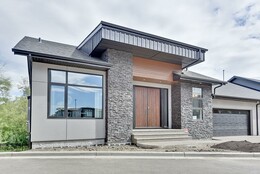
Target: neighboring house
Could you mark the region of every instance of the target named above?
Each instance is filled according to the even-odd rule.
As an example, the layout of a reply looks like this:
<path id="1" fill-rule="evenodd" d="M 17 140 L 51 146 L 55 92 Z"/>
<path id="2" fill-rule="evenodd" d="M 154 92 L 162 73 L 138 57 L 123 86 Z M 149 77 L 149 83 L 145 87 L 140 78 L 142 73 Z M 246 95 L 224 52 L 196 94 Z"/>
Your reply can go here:
<path id="1" fill-rule="evenodd" d="M 164 38 L 105 22 L 101 22 L 78 46 L 68 45 L 29 37 L 25 37 L 12 49 L 15 54 L 27 56 L 31 91 L 29 119 L 32 147 L 70 145 L 77 145 L 130 143 L 132 129 L 187 129 L 193 138 L 209 138 L 213 136 L 212 110 L 212 85 L 221 84 L 225 82 L 185 70 L 182 70 L 204 61 L 207 49 Z"/>
<path id="2" fill-rule="evenodd" d="M 234 76 L 228 82 L 228 84 L 215 89 L 215 95 L 213 101 L 213 126 L 214 130 L 213 135 L 216 136 L 221 136 L 244 135 L 259 135 L 259 120 L 258 116 L 260 112 L 259 106 L 260 100 L 260 81 L 258 80 Z"/>

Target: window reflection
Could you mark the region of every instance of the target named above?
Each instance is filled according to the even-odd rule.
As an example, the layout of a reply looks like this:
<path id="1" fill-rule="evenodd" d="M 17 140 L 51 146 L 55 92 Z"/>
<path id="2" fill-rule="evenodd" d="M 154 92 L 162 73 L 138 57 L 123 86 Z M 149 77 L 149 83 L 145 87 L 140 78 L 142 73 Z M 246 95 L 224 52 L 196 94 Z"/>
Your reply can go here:
<path id="1" fill-rule="evenodd" d="M 82 85 L 87 86 L 102 87 L 102 76 L 86 74 L 79 73 L 75 73 L 69 72 L 68 75 L 68 83 L 71 84 Z"/>
<path id="2" fill-rule="evenodd" d="M 60 83 L 66 83 L 66 72 L 62 71 L 60 71 L 52 70 L 51 73 L 51 82 Z"/>
<path id="3" fill-rule="evenodd" d="M 91 118 L 102 118 L 102 89 L 91 88 L 85 87 L 69 86 L 68 89 L 68 117 L 74 117 L 78 118 L 82 117 Z"/>
<path id="4" fill-rule="evenodd" d="M 64 117 L 64 96 L 65 90 L 64 86 L 52 85 L 50 89 L 51 91 L 51 95 L 50 104 L 51 102 L 50 109 L 50 117 Z"/>
<path id="5" fill-rule="evenodd" d="M 71 72 L 52 70 L 50 70 L 50 92 L 49 117 L 58 117 L 81 118 L 103 118 L 102 111 L 103 104 L 102 102 L 103 98 L 102 93 L 103 92 L 102 85 L 102 76 L 98 75 L 87 74 Z M 66 101 L 64 100 L 66 95 Z M 68 79 L 68 81 L 65 80 Z"/>

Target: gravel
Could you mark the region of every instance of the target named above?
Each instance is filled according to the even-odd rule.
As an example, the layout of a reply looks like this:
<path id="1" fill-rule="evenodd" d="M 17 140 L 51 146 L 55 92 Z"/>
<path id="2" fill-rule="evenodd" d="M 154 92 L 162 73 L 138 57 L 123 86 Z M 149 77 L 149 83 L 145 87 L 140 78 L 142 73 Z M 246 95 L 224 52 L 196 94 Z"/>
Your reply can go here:
<path id="1" fill-rule="evenodd" d="M 33 151 L 142 151 L 161 152 L 189 152 L 187 151 L 194 152 L 220 152 L 227 151 L 227 150 L 211 148 L 212 144 L 200 144 L 198 145 L 176 145 L 160 148 L 144 148 L 138 147 L 134 145 L 126 145 L 110 146 L 106 145 L 96 146 L 76 147 L 72 147 L 52 148 L 48 148 L 38 149 L 30 150 Z"/>

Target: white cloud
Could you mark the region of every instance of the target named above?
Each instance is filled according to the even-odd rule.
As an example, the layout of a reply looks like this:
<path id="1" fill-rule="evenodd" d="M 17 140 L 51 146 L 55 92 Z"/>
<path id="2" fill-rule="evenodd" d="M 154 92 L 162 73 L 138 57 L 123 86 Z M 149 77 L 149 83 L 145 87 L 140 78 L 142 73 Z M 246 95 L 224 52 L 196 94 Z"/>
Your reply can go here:
<path id="1" fill-rule="evenodd" d="M 222 78 L 222 70 L 225 69 L 226 73 L 226 78 L 237 75 L 253 78 L 260 78 L 260 72 L 259 68 L 260 62 L 259 56 L 260 38 L 260 2 L 257 0 L 188 0 L 184 1 L 170 0 L 142 0 L 144 1 L 132 0 L 127 1 L 113 0 L 109 1 L 103 0 L 92 0 L 84 1 L 76 0 L 72 1 L 68 0 L 63 1 L 17 0 L 2 0 L 0 8 L 0 21 L 1 25 L 0 30 L 0 59 L 1 63 L 6 63 L 6 74 L 12 78 L 15 85 L 21 78 L 21 76 L 27 76 L 26 58 L 12 55 L 11 48 L 25 35 L 74 45 L 78 45 L 95 27 L 98 23 L 102 20 L 132 28 L 161 36 L 210 49 L 206 54 L 206 61 L 189 69 L 217 78 Z M 13 88 L 12 94 L 17 96 L 17 89 Z M 240 19 L 243 25 L 237 25 L 237 19 Z"/>

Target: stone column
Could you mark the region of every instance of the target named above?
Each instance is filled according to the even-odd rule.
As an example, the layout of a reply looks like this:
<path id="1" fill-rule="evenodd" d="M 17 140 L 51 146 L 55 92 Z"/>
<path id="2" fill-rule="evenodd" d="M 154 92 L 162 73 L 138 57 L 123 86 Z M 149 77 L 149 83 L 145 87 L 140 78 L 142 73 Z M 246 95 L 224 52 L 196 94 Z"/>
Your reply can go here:
<path id="1" fill-rule="evenodd" d="M 133 126 L 133 69 L 132 54 L 127 52 L 119 51 L 111 49 L 107 49 L 103 54 L 102 58 L 113 65 L 112 66 L 109 71 L 108 69 L 107 76 L 107 136 L 107 144 L 125 144 L 131 142 L 131 134 Z"/>
<path id="2" fill-rule="evenodd" d="M 193 138 L 211 138 L 213 135 L 213 122 L 212 117 L 213 119 L 212 108 L 211 85 L 201 84 L 190 82 L 180 82 L 180 81 L 173 84 L 172 85 L 172 118 L 173 122 L 172 124 L 174 129 L 182 129 L 187 128 L 190 134 Z M 203 92 L 203 119 L 201 120 L 193 120 L 192 115 L 192 87 L 198 87 L 202 88 Z"/>

